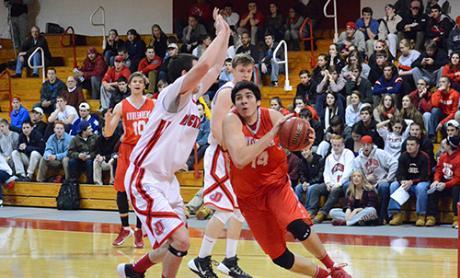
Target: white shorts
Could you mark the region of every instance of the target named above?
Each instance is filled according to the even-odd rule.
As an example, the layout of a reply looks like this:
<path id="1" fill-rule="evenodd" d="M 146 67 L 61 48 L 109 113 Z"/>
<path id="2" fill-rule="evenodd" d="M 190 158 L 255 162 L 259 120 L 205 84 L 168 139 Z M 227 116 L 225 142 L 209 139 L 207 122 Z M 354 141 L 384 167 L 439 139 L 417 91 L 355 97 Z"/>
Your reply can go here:
<path id="1" fill-rule="evenodd" d="M 170 238 L 172 234 L 186 223 L 185 217 L 183 200 L 180 194 L 180 186 L 175 175 L 168 179 L 156 176 L 152 173 L 142 168 L 138 168 L 131 164 L 128 169 L 125 176 L 125 186 L 128 197 L 136 214 L 142 222 L 143 228 L 147 235 L 154 249 L 159 247 Z"/>
<path id="2" fill-rule="evenodd" d="M 219 145 L 211 144 L 206 150 L 204 158 L 204 187 L 203 196 L 204 204 L 209 207 L 216 210 L 227 211 L 233 212 L 234 210 L 238 208 L 237 199 L 230 182 L 226 158 L 224 157 L 224 153 Z"/>

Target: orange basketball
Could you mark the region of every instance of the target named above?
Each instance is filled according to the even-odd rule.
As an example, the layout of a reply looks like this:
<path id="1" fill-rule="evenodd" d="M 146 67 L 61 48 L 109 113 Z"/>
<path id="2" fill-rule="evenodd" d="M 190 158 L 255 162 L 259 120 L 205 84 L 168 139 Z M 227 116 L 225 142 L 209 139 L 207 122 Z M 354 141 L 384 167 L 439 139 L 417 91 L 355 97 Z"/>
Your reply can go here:
<path id="1" fill-rule="evenodd" d="M 306 148 L 310 143 L 310 138 L 309 140 L 310 132 L 310 126 L 309 122 L 303 119 L 296 117 L 292 117 L 285 122 L 280 128 L 278 134 L 280 141 L 281 146 L 291 151 L 300 151 Z"/>

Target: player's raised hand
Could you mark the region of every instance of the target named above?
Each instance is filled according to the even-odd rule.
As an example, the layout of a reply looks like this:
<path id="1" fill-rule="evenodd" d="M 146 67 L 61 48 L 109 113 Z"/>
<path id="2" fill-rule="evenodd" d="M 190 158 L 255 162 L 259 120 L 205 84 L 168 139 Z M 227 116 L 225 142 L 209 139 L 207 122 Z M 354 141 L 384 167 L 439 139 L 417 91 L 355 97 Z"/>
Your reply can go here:
<path id="1" fill-rule="evenodd" d="M 272 135 L 276 135 L 278 132 L 281 126 L 289 119 L 295 115 L 292 113 L 290 114 L 289 114 L 280 118 L 278 121 L 273 127 L 271 131 L 274 134 Z"/>

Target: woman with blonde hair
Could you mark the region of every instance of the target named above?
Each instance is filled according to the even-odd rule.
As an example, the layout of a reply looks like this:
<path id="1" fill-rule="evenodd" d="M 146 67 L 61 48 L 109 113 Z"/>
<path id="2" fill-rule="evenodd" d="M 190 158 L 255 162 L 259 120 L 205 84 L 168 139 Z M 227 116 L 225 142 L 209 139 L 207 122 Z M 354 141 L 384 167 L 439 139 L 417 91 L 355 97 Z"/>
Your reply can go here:
<path id="1" fill-rule="evenodd" d="M 336 226 L 340 226 L 344 225 L 348 226 L 359 225 L 373 225 L 378 218 L 377 209 L 377 203 L 378 197 L 375 189 L 367 180 L 361 170 L 353 170 L 350 181 L 351 181 L 346 193 L 347 204 L 345 208 L 335 208 L 330 211 L 330 215 L 332 218 L 332 224 Z"/>
<path id="2" fill-rule="evenodd" d="M 389 94 L 384 94 L 380 99 L 379 103 L 375 109 L 374 108 L 373 114 L 375 121 L 379 123 L 380 122 L 390 119 L 399 114 L 399 112 L 396 107 L 395 100 L 393 96 Z"/>

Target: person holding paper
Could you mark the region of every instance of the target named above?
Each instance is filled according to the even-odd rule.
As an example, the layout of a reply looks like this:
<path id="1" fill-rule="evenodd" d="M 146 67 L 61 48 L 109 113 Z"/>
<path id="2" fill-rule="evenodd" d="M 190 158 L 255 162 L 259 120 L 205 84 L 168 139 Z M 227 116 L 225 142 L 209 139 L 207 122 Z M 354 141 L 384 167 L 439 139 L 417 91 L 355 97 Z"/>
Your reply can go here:
<path id="1" fill-rule="evenodd" d="M 427 218 L 425 226 L 433 226 L 437 223 L 435 217 L 438 213 L 438 201 L 440 196 L 450 194 L 452 197 L 452 209 L 454 213 L 454 218 L 452 227 L 458 229 L 458 215 L 456 205 L 460 198 L 460 153 L 459 149 L 460 141 L 460 136 L 447 137 L 446 152 L 441 155 L 436 166 L 433 183 L 430 186 L 428 192 L 429 194 L 428 199 Z"/>
<path id="2" fill-rule="evenodd" d="M 425 217 L 427 206 L 427 201 L 428 197 L 427 190 L 430 184 L 430 180 L 431 168 L 430 161 L 428 154 L 420 150 L 420 142 L 418 138 L 414 136 L 410 136 L 407 140 L 406 147 L 406 151 L 401 154 L 398 163 L 398 169 L 396 173 L 396 180 L 390 186 L 390 196 L 400 187 L 412 195 L 415 195 L 416 199 L 416 211 L 417 215 L 416 226 L 425 226 Z M 392 225 L 401 225 L 404 219 L 403 214 L 400 212 L 402 204 L 393 198 L 390 198 L 388 209 L 388 215 L 393 217 L 389 224 Z"/>

